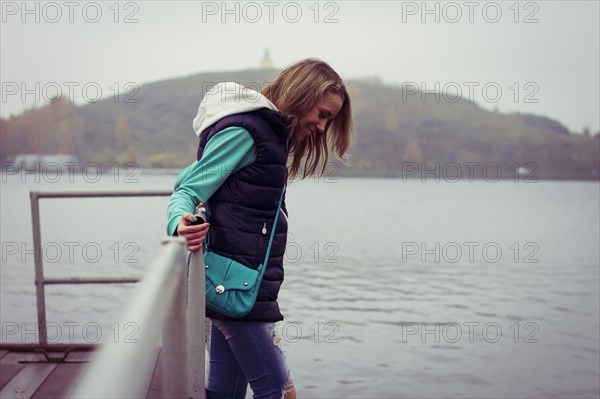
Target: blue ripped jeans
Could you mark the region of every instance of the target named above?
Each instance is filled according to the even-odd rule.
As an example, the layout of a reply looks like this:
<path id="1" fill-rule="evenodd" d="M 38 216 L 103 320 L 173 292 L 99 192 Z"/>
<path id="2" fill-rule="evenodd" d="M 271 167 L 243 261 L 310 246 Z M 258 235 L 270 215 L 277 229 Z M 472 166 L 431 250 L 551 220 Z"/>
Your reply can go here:
<path id="1" fill-rule="evenodd" d="M 286 389 L 293 386 L 290 377 L 290 373 L 286 363 L 285 356 L 279 346 L 281 338 L 276 334 L 274 323 L 233 320 L 221 320 L 211 319 L 212 324 L 210 350 L 210 368 L 207 389 L 207 399 L 241 399 L 245 398 L 247 387 L 249 383 L 256 398 L 283 398 Z"/>

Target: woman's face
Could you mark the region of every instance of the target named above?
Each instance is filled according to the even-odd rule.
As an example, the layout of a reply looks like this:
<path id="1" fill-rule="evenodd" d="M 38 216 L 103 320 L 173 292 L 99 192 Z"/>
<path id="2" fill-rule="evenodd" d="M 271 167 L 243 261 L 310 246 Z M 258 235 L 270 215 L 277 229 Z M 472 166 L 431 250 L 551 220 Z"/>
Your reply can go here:
<path id="1" fill-rule="evenodd" d="M 329 122 L 333 120 L 341 110 L 344 101 L 340 95 L 329 93 L 325 93 L 313 108 L 305 115 L 299 119 L 298 125 L 299 129 L 297 133 L 299 141 L 302 141 L 311 135 L 318 134 L 322 134 Z"/>

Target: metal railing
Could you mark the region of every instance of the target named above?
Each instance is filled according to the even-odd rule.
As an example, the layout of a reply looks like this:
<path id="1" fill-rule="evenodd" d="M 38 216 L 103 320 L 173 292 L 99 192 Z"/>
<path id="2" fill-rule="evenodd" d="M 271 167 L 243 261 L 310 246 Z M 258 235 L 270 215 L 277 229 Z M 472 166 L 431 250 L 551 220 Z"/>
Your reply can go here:
<path id="1" fill-rule="evenodd" d="M 74 398 L 110 398 L 145 397 L 152 375 L 158 339 L 162 331 L 163 347 L 160 354 L 163 364 L 163 396 L 169 398 L 205 398 L 205 327 L 204 261 L 201 251 L 191 254 L 187 268 L 185 260 L 186 240 L 176 236 L 163 239 L 160 251 L 153 264 L 121 315 L 120 323 L 135 323 L 139 338 L 134 342 L 111 342 L 104 344 L 72 396 Z M 134 277 L 63 278 L 59 279 L 44 278 L 43 271 L 39 198 L 131 197 L 136 196 L 169 196 L 171 191 L 131 191 L 127 192 L 105 191 L 91 192 L 64 191 L 60 192 L 30 192 L 32 215 L 35 263 L 35 279 L 38 315 L 38 330 L 40 344 L 47 344 L 44 284 L 85 284 L 134 283 L 140 280 Z"/>
<path id="2" fill-rule="evenodd" d="M 36 290 L 38 339 L 40 344 L 44 345 L 48 344 L 47 337 L 45 295 L 45 285 L 50 284 L 106 284 L 135 283 L 140 280 L 136 277 L 105 277 L 83 278 L 78 277 L 66 278 L 44 278 L 43 264 L 39 199 L 48 198 L 87 198 L 110 197 L 137 197 L 160 196 L 170 196 L 172 191 L 55 191 L 30 191 L 35 268 L 35 282 Z"/>
<path id="3" fill-rule="evenodd" d="M 120 318 L 120 323 L 134 323 L 139 332 L 137 342 L 109 341 L 100 351 L 85 374 L 71 397 L 76 398 L 142 398 L 146 396 L 154 368 L 155 348 L 162 330 L 163 343 L 161 354 L 163 365 L 163 398 L 204 398 L 204 330 L 203 326 L 204 314 L 204 268 L 194 262 L 202 259 L 201 255 L 195 254 L 190 261 L 190 266 L 189 293 L 186 288 L 187 276 L 185 265 L 185 255 L 186 241 L 182 238 L 174 237 L 164 239 L 162 248 L 150 270 L 144 278 Z M 186 311 L 186 293 L 190 304 Z"/>

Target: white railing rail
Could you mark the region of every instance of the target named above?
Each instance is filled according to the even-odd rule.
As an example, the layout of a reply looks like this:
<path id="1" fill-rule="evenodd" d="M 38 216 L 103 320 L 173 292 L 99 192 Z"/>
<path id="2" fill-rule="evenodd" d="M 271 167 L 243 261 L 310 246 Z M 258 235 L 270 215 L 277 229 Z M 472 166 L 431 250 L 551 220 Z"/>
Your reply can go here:
<path id="1" fill-rule="evenodd" d="M 205 398 L 204 379 L 204 319 L 205 315 L 204 288 L 204 270 L 201 252 L 191 255 L 189 274 L 186 265 L 185 252 L 186 244 L 185 239 L 176 237 L 164 238 L 158 255 L 152 266 L 135 291 L 133 297 L 127 304 L 120 318 L 120 325 L 133 322 L 138 332 L 133 343 L 122 340 L 110 341 L 102 346 L 71 397 L 76 398 L 145 398 L 155 366 L 156 349 L 162 331 L 163 345 L 161 351 L 161 360 L 163 364 L 163 398 Z"/>
<path id="2" fill-rule="evenodd" d="M 187 320 L 187 340 L 188 350 L 187 354 L 188 370 L 188 397 L 195 399 L 201 398 L 204 399 L 206 395 L 205 386 L 205 344 L 207 341 L 205 335 L 205 321 L 209 320 L 205 318 L 205 267 L 202 249 L 194 253 L 190 253 L 190 257 L 188 273 L 188 297 Z"/>

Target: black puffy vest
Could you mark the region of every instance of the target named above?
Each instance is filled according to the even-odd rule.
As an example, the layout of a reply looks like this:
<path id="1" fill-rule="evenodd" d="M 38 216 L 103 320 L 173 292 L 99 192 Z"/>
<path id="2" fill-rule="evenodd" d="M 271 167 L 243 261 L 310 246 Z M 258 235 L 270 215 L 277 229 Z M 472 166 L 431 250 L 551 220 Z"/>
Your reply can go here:
<path id="1" fill-rule="evenodd" d="M 206 143 L 218 132 L 228 127 L 237 126 L 246 129 L 254 140 L 256 155 L 251 164 L 230 175 L 215 193 L 207 200 L 206 207 L 210 224 L 210 250 L 233 259 L 255 269 L 263 262 L 281 193 L 287 181 L 288 135 L 287 122 L 288 118 L 285 114 L 265 108 L 254 111 L 231 115 L 223 118 L 211 126 L 202 134 L 199 144 L 197 158 L 201 159 Z M 275 232 L 267 266 L 259 290 L 256 303 L 250 313 L 239 320 L 278 321 L 283 319 L 277 301 L 279 289 L 284 279 L 283 261 L 287 236 L 287 211 L 284 199 Z M 229 318 L 206 307 L 206 316 L 223 320 Z M 211 173 L 222 173 L 222 165 L 208 165 L 211 169 Z"/>

